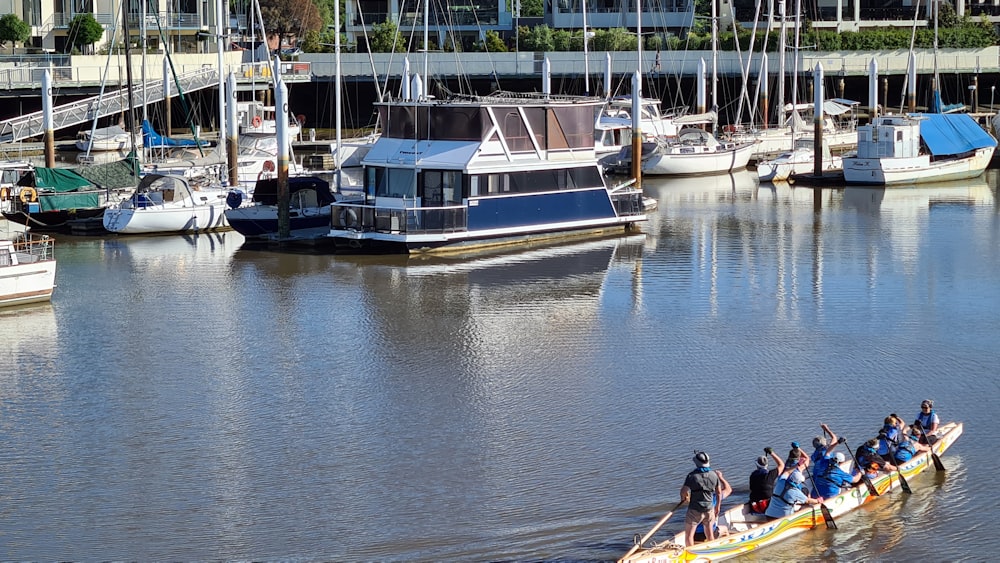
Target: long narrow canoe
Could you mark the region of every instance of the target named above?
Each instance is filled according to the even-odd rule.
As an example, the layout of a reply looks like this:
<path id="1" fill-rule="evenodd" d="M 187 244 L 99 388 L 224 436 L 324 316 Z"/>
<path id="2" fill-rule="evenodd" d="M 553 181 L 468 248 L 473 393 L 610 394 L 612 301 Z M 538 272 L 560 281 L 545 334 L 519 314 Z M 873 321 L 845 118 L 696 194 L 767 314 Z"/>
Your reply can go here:
<path id="1" fill-rule="evenodd" d="M 633 553 L 619 560 L 620 563 L 715 562 L 749 553 L 768 546 L 817 527 L 826 527 L 819 506 L 808 506 L 785 518 L 769 521 L 762 515 L 750 513 L 748 503 L 727 510 L 720 517 L 718 525 L 723 534 L 715 540 L 702 542 L 685 548 L 683 531 L 670 539 Z M 863 485 L 850 488 L 843 493 L 823 501 L 835 519 L 876 498 Z M 938 439 L 933 446 L 934 453 L 940 455 L 952 445 L 963 432 L 963 423 L 951 422 L 939 428 L 937 433 Z M 923 452 L 900 466 L 900 470 L 910 483 L 909 478 L 917 475 L 933 465 L 930 452 Z M 880 475 L 871 481 L 880 496 L 901 486 L 898 475 L 894 472 Z"/>

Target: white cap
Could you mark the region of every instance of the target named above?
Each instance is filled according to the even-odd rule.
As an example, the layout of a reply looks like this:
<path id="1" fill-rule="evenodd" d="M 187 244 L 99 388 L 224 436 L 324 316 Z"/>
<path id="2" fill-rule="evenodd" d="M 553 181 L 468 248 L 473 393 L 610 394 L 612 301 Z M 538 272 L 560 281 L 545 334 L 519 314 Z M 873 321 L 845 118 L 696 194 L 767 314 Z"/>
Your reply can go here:
<path id="1" fill-rule="evenodd" d="M 841 452 L 838 452 L 835 454 L 835 458 L 838 464 L 843 463 L 846 459 L 845 455 Z"/>

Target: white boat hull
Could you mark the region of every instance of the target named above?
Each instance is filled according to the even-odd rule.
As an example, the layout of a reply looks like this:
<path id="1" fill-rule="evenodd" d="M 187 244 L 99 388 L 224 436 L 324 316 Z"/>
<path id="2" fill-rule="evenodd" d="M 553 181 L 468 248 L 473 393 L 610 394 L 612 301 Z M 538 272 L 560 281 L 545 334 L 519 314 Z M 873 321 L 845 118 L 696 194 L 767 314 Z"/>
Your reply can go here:
<path id="1" fill-rule="evenodd" d="M 105 229 L 111 232 L 123 234 L 188 233 L 193 233 L 224 229 L 229 227 L 225 215 L 226 205 L 224 199 L 216 203 L 184 208 L 110 208 L 105 211 L 103 221 Z"/>
<path id="2" fill-rule="evenodd" d="M 759 180 L 763 182 L 786 181 L 792 176 L 798 174 L 809 174 L 815 171 L 815 161 L 812 150 L 802 151 L 797 151 L 788 155 L 783 155 L 773 160 L 761 161 L 756 166 Z M 843 168 L 843 163 L 841 157 L 833 156 L 823 161 L 822 172 L 840 172 Z"/>
<path id="3" fill-rule="evenodd" d="M 728 148 L 686 153 L 671 149 L 667 152 L 657 153 L 643 160 L 642 172 L 646 175 L 694 175 L 723 173 L 740 170 L 746 168 L 754 148 L 754 144 L 743 144 Z"/>
<path id="4" fill-rule="evenodd" d="M 756 137 L 758 142 L 751 157 L 752 160 L 765 160 L 789 150 L 793 145 L 793 136 L 790 130 L 785 129 L 762 130 Z M 856 149 L 858 142 L 858 134 L 856 130 L 845 130 L 841 131 L 824 131 L 822 137 L 824 142 L 831 150 L 841 152 Z M 811 139 L 813 131 L 811 129 L 807 131 L 799 131 L 794 140 Z"/>
<path id="5" fill-rule="evenodd" d="M 19 242 L 15 243 L 5 240 L 0 251 L 4 256 L 5 265 L 0 265 L 0 307 L 13 306 L 50 301 L 55 285 L 56 261 L 52 256 L 51 241 Z M 42 245 L 50 245 L 43 249 Z"/>
<path id="6" fill-rule="evenodd" d="M 846 184 L 877 185 L 904 185 L 967 179 L 978 177 L 987 168 L 996 147 L 979 148 L 969 157 L 931 161 L 930 156 L 925 154 L 912 157 L 898 158 L 865 158 L 851 157 L 843 159 L 844 179 Z"/>
<path id="7" fill-rule="evenodd" d="M 129 151 L 133 147 L 142 148 L 142 138 L 141 134 L 134 135 L 132 139 L 126 134 L 107 137 L 98 136 L 93 139 L 80 139 L 76 140 L 75 145 L 78 150 L 82 152 L 98 152 L 121 151 Z"/>

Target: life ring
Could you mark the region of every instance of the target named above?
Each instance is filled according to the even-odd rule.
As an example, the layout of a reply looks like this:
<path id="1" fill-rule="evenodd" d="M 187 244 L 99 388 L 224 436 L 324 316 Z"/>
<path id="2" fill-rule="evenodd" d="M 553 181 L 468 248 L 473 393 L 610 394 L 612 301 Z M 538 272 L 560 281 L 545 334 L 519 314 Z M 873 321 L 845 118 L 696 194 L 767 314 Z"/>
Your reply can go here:
<path id="1" fill-rule="evenodd" d="M 273 161 L 267 160 L 265 162 L 264 160 L 262 167 L 263 167 L 263 171 L 268 172 L 273 172 L 275 169 L 275 165 Z"/>
<path id="2" fill-rule="evenodd" d="M 254 116 L 251 123 L 254 128 L 258 128 L 262 125 L 262 120 L 260 116 Z"/>
<path id="3" fill-rule="evenodd" d="M 2 187 L 1 189 L 0 187 L 0 200 L 5 200 L 9 199 L 10 195 L 10 188 L 6 187 Z"/>
<path id="4" fill-rule="evenodd" d="M 339 217 L 341 224 L 345 227 L 350 228 L 354 228 L 358 226 L 358 217 L 356 211 L 352 208 L 347 207 L 342 210 Z"/>
<path id="5" fill-rule="evenodd" d="M 32 187 L 25 187 L 20 190 L 19 198 L 21 202 L 25 204 L 37 201 L 37 191 Z"/>

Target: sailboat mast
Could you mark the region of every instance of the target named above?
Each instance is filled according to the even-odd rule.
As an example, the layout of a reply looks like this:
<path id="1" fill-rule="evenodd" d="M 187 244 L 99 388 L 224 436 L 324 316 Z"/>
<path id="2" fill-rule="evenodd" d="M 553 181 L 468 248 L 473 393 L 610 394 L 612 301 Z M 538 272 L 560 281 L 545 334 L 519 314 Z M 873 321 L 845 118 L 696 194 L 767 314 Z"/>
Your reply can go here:
<path id="1" fill-rule="evenodd" d="M 142 118 L 144 122 L 148 120 L 147 101 L 146 76 L 147 52 L 147 0 L 141 0 L 140 44 L 142 51 L 141 76 L 141 81 L 143 85 L 142 94 Z"/>
<path id="2" fill-rule="evenodd" d="M 588 44 L 587 8 L 587 0 L 582 0 L 583 34 L 584 69 L 584 94 L 589 96 L 589 67 Z"/>
<path id="3" fill-rule="evenodd" d="M 779 73 L 777 99 L 778 111 L 776 111 L 779 126 L 783 126 L 782 122 L 784 115 L 782 108 L 785 102 L 786 50 L 787 49 L 785 9 L 785 0 L 778 0 L 778 13 L 780 21 L 779 26 Z"/>
<path id="4" fill-rule="evenodd" d="M 717 90 L 718 85 L 717 78 L 717 61 L 718 39 L 718 0 L 712 0 L 711 15 L 711 30 L 712 52 L 712 81 L 711 85 L 712 101 L 712 111 L 717 113 L 718 109 Z"/>
<path id="5" fill-rule="evenodd" d="M 130 40 L 131 42 L 128 19 L 128 2 L 124 0 L 122 2 L 124 45 L 126 63 L 125 65 L 126 69 L 127 87 L 126 85 L 128 109 L 126 113 L 126 127 L 130 141 L 130 146 L 132 154 L 137 155 L 134 134 L 136 130 L 134 113 L 133 78 L 131 59 Z"/>
<path id="6" fill-rule="evenodd" d="M 642 0 L 636 0 L 636 25 L 637 29 L 636 33 L 637 39 L 637 62 L 638 80 L 633 92 L 633 97 L 637 98 L 641 97 L 642 85 L 642 6 Z M 633 115 L 633 120 L 638 119 L 638 116 Z"/>

